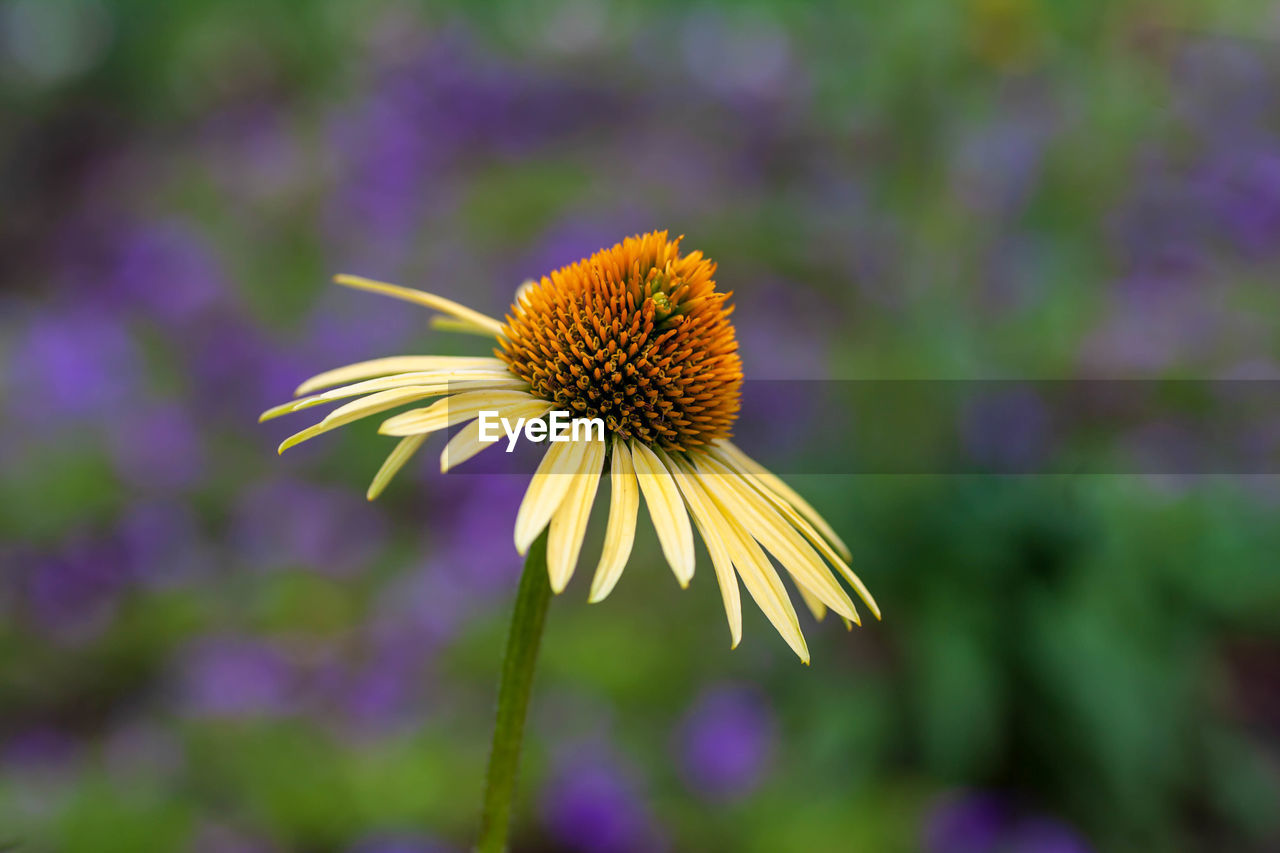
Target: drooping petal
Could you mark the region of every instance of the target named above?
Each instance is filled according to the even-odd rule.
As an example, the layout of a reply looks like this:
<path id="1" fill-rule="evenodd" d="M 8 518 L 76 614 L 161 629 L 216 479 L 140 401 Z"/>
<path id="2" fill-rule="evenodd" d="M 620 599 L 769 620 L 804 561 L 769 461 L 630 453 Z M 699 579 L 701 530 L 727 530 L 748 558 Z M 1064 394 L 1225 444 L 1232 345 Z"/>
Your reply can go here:
<path id="1" fill-rule="evenodd" d="M 810 611 L 816 621 L 821 622 L 824 620 L 827 612 L 827 607 L 802 584 L 796 584 L 796 588 L 806 606 Z"/>
<path id="2" fill-rule="evenodd" d="M 790 506 L 784 505 L 778 507 L 783 514 L 822 554 L 830 562 L 852 587 L 877 620 L 881 619 L 881 610 L 866 585 L 847 563 L 818 532 Z"/>
<path id="3" fill-rule="evenodd" d="M 796 583 L 795 586 L 806 606 L 814 617 L 816 621 L 823 622 L 828 611 L 827 607 L 802 584 Z M 855 624 L 851 619 L 841 616 L 841 621 L 847 630 L 852 630 Z"/>
<path id="4" fill-rule="evenodd" d="M 335 283 L 354 288 L 380 293 L 431 308 L 488 331 L 496 337 L 502 333 L 502 324 L 497 320 L 453 301 L 427 292 L 347 274 L 341 274 L 334 277 Z"/>
<path id="5" fill-rule="evenodd" d="M 731 648 L 736 648 L 741 640 L 742 624 L 740 594 L 730 555 L 722 534 L 727 523 L 709 495 L 704 491 L 695 474 L 678 460 L 668 461 L 668 467 L 684 497 L 694 521 L 706 545 L 711 558 L 725 608 L 731 635 Z"/>
<path id="6" fill-rule="evenodd" d="M 322 421 L 285 439 L 277 449 L 280 453 L 306 440 L 373 414 L 379 413 L 413 401 L 433 396 L 437 393 L 431 387 L 412 386 L 404 388 L 392 389 L 375 393 L 351 402 L 331 411 Z"/>
<path id="7" fill-rule="evenodd" d="M 687 588 L 694 574 L 694 551 L 691 526 L 685 506 L 671 475 L 653 451 L 638 441 L 631 441 L 632 458 L 640 488 L 643 494 L 663 552 L 681 586 Z"/>
<path id="8" fill-rule="evenodd" d="M 473 368 L 480 369 L 503 370 L 507 367 L 500 359 L 488 357 L 427 356 L 416 355 L 386 357 L 351 364 L 317 374 L 304 382 L 293 392 L 298 396 L 345 383 L 375 377 L 414 371 Z"/>
<path id="9" fill-rule="evenodd" d="M 261 415 L 259 421 L 264 422 L 270 419 L 341 399 L 400 387 L 417 386 L 434 388 L 438 394 L 450 394 L 470 390 L 493 389 L 527 389 L 527 384 L 506 371 L 498 371 L 483 369 L 415 371 L 366 380 L 287 402 L 268 410 Z"/>
<path id="10" fill-rule="evenodd" d="M 461 428 L 448 442 L 440 457 L 441 472 L 446 473 L 495 443 L 481 440 L 480 435 L 481 422 L 475 419 Z M 495 410 L 499 416 L 512 420 L 520 418 L 539 418 L 553 408 L 551 403 L 539 400 L 525 402 L 498 407 Z"/>
<path id="11" fill-rule="evenodd" d="M 708 488 L 735 519 L 741 522 L 755 539 L 777 558 L 799 584 L 803 585 L 826 605 L 845 617 L 859 623 L 859 618 L 851 600 L 821 558 L 788 521 L 754 487 L 747 479 L 704 454 L 696 459 L 697 468 Z"/>
<path id="12" fill-rule="evenodd" d="M 726 440 L 712 443 L 707 450 L 723 462 L 741 473 L 753 475 L 770 495 L 771 499 L 775 499 L 789 504 L 814 525 L 835 548 L 845 561 L 853 559 L 851 553 L 844 542 L 820 514 L 800 495 L 776 475 L 740 450 L 731 442 Z"/>
<path id="13" fill-rule="evenodd" d="M 612 440 L 611 481 L 611 501 L 602 554 L 594 576 L 589 598 L 592 603 L 599 602 L 609 595 L 625 567 L 633 546 L 639 502 L 639 491 L 631 455 L 626 443 L 615 435 Z"/>
<path id="14" fill-rule="evenodd" d="M 601 439 L 583 442 L 586 447 L 577 472 L 571 475 L 572 481 L 563 501 L 550 521 L 547 551 L 547 564 L 551 588 L 557 594 L 563 590 L 574 573 L 600 478 L 605 452 L 605 444 Z"/>
<path id="15" fill-rule="evenodd" d="M 494 390 L 490 391 L 469 391 L 446 397 L 425 408 L 411 410 L 389 418 L 380 425 L 379 432 L 386 435 L 400 436 L 437 431 L 476 417 L 481 411 L 496 410 L 502 407 L 537 400 L 527 392 L 515 390 Z"/>
<path id="16" fill-rule="evenodd" d="M 526 554 L 529 547 L 546 526 L 561 504 L 574 481 L 573 474 L 580 470 L 584 455 L 588 453 L 590 442 L 576 441 L 552 442 L 533 476 L 517 513 L 514 538 L 517 551 L 522 555 Z"/>
<path id="17" fill-rule="evenodd" d="M 427 434 L 403 437 L 396 447 L 383 463 L 373 480 L 366 493 L 367 499 L 371 501 L 377 498 L 390 482 L 393 477 L 408 461 L 421 446 L 427 438 Z"/>
<path id="18" fill-rule="evenodd" d="M 805 664 L 809 664 L 810 657 L 796 613 L 778 574 L 758 544 L 722 503 L 718 505 L 725 521 L 723 540 L 745 587 L 772 625 Z"/>
<path id="19" fill-rule="evenodd" d="M 822 554 L 830 562 L 852 587 L 877 620 L 881 619 L 881 610 L 866 585 L 848 564 L 816 530 L 789 505 L 784 504 L 777 507 L 783 514 Z"/>
<path id="20" fill-rule="evenodd" d="M 851 586 L 877 619 L 881 619 L 881 610 L 866 585 L 847 563 L 847 558 L 836 551 L 832 546 L 844 548 L 843 543 L 831 533 L 828 537 L 821 535 L 799 511 L 795 501 L 783 500 L 769 488 L 767 482 L 757 477 L 753 482 L 759 492 L 769 500 L 797 530 L 801 532 L 837 570 Z M 718 454 L 713 449 L 711 456 L 732 468 L 731 456 Z M 814 512 L 812 516 L 821 522 L 821 517 Z M 797 499 L 804 503 L 797 494 Z"/>

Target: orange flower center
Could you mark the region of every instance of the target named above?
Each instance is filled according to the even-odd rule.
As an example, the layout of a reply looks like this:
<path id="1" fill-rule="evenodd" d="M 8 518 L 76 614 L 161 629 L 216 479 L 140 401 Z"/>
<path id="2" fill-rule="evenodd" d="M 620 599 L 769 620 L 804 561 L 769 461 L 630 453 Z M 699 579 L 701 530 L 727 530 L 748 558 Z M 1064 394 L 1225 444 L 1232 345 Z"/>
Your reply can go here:
<path id="1" fill-rule="evenodd" d="M 611 432 L 668 450 L 683 451 L 728 435 L 739 408 L 742 373 L 728 302 L 730 294 L 715 291 L 715 264 L 697 251 L 681 256 L 678 240 L 669 240 L 665 231 L 634 237 L 545 276 L 520 294 L 507 316 L 496 354 L 541 397 L 580 417 L 601 418 Z"/>

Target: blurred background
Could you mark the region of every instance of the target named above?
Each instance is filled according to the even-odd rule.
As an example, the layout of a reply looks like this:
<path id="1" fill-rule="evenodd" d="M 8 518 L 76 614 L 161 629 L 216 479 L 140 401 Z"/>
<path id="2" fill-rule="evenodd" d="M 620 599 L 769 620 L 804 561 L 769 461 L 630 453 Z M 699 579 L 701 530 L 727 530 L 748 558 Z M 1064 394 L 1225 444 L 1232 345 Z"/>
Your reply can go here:
<path id="1" fill-rule="evenodd" d="M 430 330 L 422 310 L 327 283 L 340 270 L 421 286 L 499 316 L 519 283 L 635 232 L 667 227 L 719 261 L 719 284 L 734 291 L 745 367 L 751 379 L 1099 377 L 1276 378 L 1280 297 L 1280 6 L 1271 0 L 1223 3 L 983 0 L 841 4 L 517 2 L 0 0 L 0 846 L 21 851 L 462 852 L 474 837 L 503 637 L 520 563 L 509 541 L 523 478 L 439 473 L 429 451 L 374 505 L 362 493 L 391 444 L 369 424 L 331 434 L 277 459 L 275 443 L 310 421 L 255 422 L 306 376 L 349 361 L 405 352 L 484 354 L 482 341 Z M 569 590 L 553 604 L 536 691 L 514 842 L 516 851 L 917 851 L 945 853 L 1280 849 L 1280 492 L 1268 477 L 792 477 L 845 537 L 886 618 L 852 633 L 803 617 L 814 659 L 804 668 L 749 604 L 742 647 L 733 652 L 705 552 L 690 591 L 677 589 L 644 520 L 629 571 L 604 604 L 586 604 L 592 543 Z M 783 470 L 838 470 L 842 443 L 805 441 L 807 425 L 788 408 L 745 412 L 739 442 Z M 964 428 L 964 453 L 1052 459 L 1054 445 L 1025 399 L 999 399 Z M 1254 438 L 1275 450 L 1280 428 Z"/>

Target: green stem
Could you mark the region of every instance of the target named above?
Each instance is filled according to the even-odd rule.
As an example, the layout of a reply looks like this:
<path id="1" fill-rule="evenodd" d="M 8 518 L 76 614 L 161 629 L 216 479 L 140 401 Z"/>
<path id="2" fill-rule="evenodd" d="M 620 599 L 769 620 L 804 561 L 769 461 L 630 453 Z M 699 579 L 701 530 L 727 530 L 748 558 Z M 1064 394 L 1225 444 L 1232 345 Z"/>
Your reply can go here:
<path id="1" fill-rule="evenodd" d="M 545 531 L 530 548 L 519 587 L 509 631 L 499 690 L 496 720 L 486 781 L 481 831 L 476 850 L 480 853 L 501 853 L 505 850 L 518 768 L 523 732 L 542 632 L 551 595 L 546 562 L 547 535 Z"/>

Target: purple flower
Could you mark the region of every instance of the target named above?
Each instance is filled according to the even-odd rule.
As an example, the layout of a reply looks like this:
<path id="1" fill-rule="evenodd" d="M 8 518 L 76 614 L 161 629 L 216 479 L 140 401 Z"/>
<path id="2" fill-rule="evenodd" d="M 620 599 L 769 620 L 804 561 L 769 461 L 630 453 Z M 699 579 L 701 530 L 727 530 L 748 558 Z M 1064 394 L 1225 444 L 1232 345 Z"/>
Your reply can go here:
<path id="1" fill-rule="evenodd" d="M 995 120 L 976 124 L 963 133 L 954 149 L 955 154 L 951 167 L 953 185 L 961 202 L 973 212 L 990 216 L 1008 215 L 1023 207 L 1034 191 L 1039 180 L 1046 147 L 1054 130 L 1053 116 L 1046 108 L 1043 96 L 1025 103 L 1013 103 Z"/>
<path id="2" fill-rule="evenodd" d="M 628 772 L 607 755 L 579 752 L 562 764 L 543 793 L 541 810 L 547 831 L 561 845 L 570 850 L 586 853 L 647 853 L 665 848 L 661 834 L 655 826 L 634 780 Z"/>
<path id="3" fill-rule="evenodd" d="M 544 233 L 527 251 L 520 254 L 507 277 L 512 297 L 519 284 L 528 279 L 537 279 L 550 272 L 588 257 L 595 252 L 613 245 L 628 235 L 645 232 L 650 229 L 649 214 L 643 211 L 609 212 L 596 210 L 566 217 Z"/>
<path id="4" fill-rule="evenodd" d="M 1081 358 L 1091 373 L 1104 375 L 1143 374 L 1163 370 L 1175 364 L 1185 365 L 1196 356 L 1204 356 L 1221 337 L 1221 328 L 1226 323 L 1220 302 L 1202 288 L 1190 289 L 1181 287 L 1179 276 L 1143 276 L 1136 282 L 1128 282 L 1116 288 L 1109 313 L 1082 345 Z"/>
<path id="5" fill-rule="evenodd" d="M 494 524 L 511 524 L 529 481 L 526 477 L 504 474 L 450 474 L 442 481 L 446 502 L 433 507 L 433 516 L 442 520 L 435 528 L 434 550 L 428 566 L 429 570 L 449 576 L 461 586 L 472 590 L 483 597 L 493 593 L 502 594 L 513 588 L 521 570 L 522 562 L 508 536 L 494 536 Z M 485 454 L 502 454 L 502 450 L 493 447 Z"/>
<path id="6" fill-rule="evenodd" d="M 305 360 L 269 338 L 258 326 L 239 318 L 218 315 L 184 333 L 183 352 L 187 359 L 185 367 L 194 384 L 193 398 L 201 401 L 202 411 L 222 413 L 237 426 L 250 426 L 262 411 L 291 397 L 293 390 L 307 374 L 308 366 Z M 281 438 L 293 431 L 284 423 Z"/>
<path id="7" fill-rule="evenodd" d="M 963 792 L 946 795 L 933 807 L 924 824 L 922 844 L 925 853 L 1089 853 L 1090 847 L 1068 826 L 1052 818 L 1024 813 L 999 794 L 980 792 Z"/>
<path id="8" fill-rule="evenodd" d="M 926 853 L 994 853 L 1003 837 L 1010 819 L 1009 811 L 1003 799 L 993 794 L 969 793 L 945 797 L 934 805 L 924 825 L 923 847 Z"/>
<path id="9" fill-rule="evenodd" d="M 385 641 L 414 644 L 423 654 L 435 649 L 449 641 L 471 617 L 475 609 L 473 593 L 455 576 L 437 571 L 429 566 L 398 579 L 383 591 L 377 609 L 378 618 L 377 629 Z"/>
<path id="10" fill-rule="evenodd" d="M 744 374 L 749 378 L 742 387 L 742 413 L 735 427 L 735 441 L 750 447 L 798 448 L 813 440 L 825 403 L 829 403 L 832 386 L 828 376 L 827 333 L 821 307 L 792 284 L 775 283 L 746 288 L 739 298 L 735 316 Z"/>
<path id="11" fill-rule="evenodd" d="M 427 327 L 429 313 L 414 305 L 381 296 L 355 292 L 339 287 L 329 287 L 322 295 L 320 305 L 309 318 L 301 344 L 292 349 L 309 364 L 339 364 L 383 356 L 398 349 Z M 296 382 L 306 377 L 298 376 Z"/>
<path id="12" fill-rule="evenodd" d="M 1034 817 L 1024 819 L 1014 826 L 1009 834 L 1008 849 L 1012 853 L 1090 853 L 1090 848 L 1077 833 L 1063 823 L 1043 817 Z"/>
<path id="13" fill-rule="evenodd" d="M 259 485 L 242 498 L 233 524 L 239 551 L 250 564 L 261 567 L 303 566 L 323 574 L 348 575 L 365 569 L 381 548 L 387 532 L 386 521 L 377 509 L 350 490 L 325 487 L 298 481 L 278 480 Z"/>
<path id="14" fill-rule="evenodd" d="M 152 492 L 173 492 L 189 488 L 198 482 L 204 472 L 205 458 L 203 443 L 196 424 L 182 406 L 172 402 L 165 402 L 138 409 L 132 409 L 118 421 L 110 425 L 110 447 L 115 468 L 122 481 L 142 490 Z"/>
<path id="15" fill-rule="evenodd" d="M 396 650 L 412 650 L 411 660 L 417 660 L 450 641 L 458 631 L 497 599 L 504 598 L 516 586 L 522 562 L 507 536 L 493 536 L 494 519 L 513 519 L 528 478 L 503 475 L 450 475 L 444 479 L 443 502 L 433 507 L 430 514 L 441 522 L 433 527 L 430 556 L 424 564 L 398 578 L 385 588 L 376 606 L 375 639 L 384 648 L 384 655 Z"/>
<path id="16" fill-rule="evenodd" d="M 1171 89 L 1179 113 L 1191 128 L 1214 140 L 1229 142 L 1258 134 L 1275 115 L 1277 106 L 1273 64 L 1264 44 L 1253 44 L 1247 39 L 1216 37 L 1205 34 L 1181 44 L 1173 71 L 1175 84 Z"/>
<path id="17" fill-rule="evenodd" d="M 394 655 L 417 666 L 423 658 L 451 640 L 469 621 L 514 589 L 523 564 L 507 536 L 493 536 L 494 519 L 513 519 L 527 483 L 527 477 L 493 474 L 450 474 L 444 479 L 439 501 L 429 511 L 440 522 L 433 526 L 428 561 L 389 584 L 378 599 L 373 629 L 381 660 Z"/>
<path id="18" fill-rule="evenodd" d="M 32 559 L 23 574 L 25 597 L 29 613 L 43 628 L 67 640 L 82 640 L 95 636 L 107 627 L 114 615 L 118 599 L 133 579 L 126 553 L 119 543 L 103 539 L 87 538 L 70 541 L 58 553 Z"/>
<path id="19" fill-rule="evenodd" d="M 416 639 L 386 630 L 387 626 L 375 623 L 370 631 L 368 652 L 360 662 L 346 661 L 336 654 L 323 663 L 308 688 L 312 703 L 332 718 L 335 723 L 348 725 L 358 733 L 380 733 L 408 722 L 420 722 L 419 705 L 422 666 L 428 649 Z"/>
<path id="20" fill-rule="evenodd" d="M 72 762 L 79 754 L 79 746 L 76 740 L 66 733 L 47 726 L 42 726 L 21 731 L 9 738 L 0 749 L 0 756 L 7 767 L 30 770 L 39 767 L 60 767 Z"/>
<path id="21" fill-rule="evenodd" d="M 745 374 L 755 380 L 806 380 L 827 378 L 829 360 L 827 356 L 830 305 L 797 285 L 785 282 L 770 282 L 752 286 L 735 295 L 736 310 L 734 320 Z"/>
<path id="22" fill-rule="evenodd" d="M 196 519 L 185 504 L 169 501 L 132 503 L 125 515 L 117 522 L 114 535 L 124 550 L 131 575 L 142 582 L 163 585 L 190 579 L 191 575 L 206 565 L 209 555 Z"/>
<path id="23" fill-rule="evenodd" d="M 122 310 L 134 314 L 141 312 L 168 326 L 187 325 L 208 315 L 216 306 L 233 303 L 217 254 L 199 229 L 180 220 L 129 221 L 122 211 L 96 206 L 82 212 L 62 230 L 57 270 L 60 280 L 73 289 L 77 297 L 102 310 Z"/>
<path id="24" fill-rule="evenodd" d="M 663 202 L 660 218 L 656 209 L 651 217 L 640 219 L 649 209 L 641 208 L 630 221 L 641 221 L 645 231 L 656 221 L 697 221 L 723 209 L 727 186 L 739 189 L 726 177 L 725 148 L 705 139 L 690 135 L 684 128 L 660 121 L 646 123 L 632 119 L 616 146 L 618 161 L 627 163 L 628 182 L 638 187 L 663 186 Z M 606 245 L 612 245 L 621 235 L 616 233 Z M 643 193 L 636 194 L 643 202 Z"/>
<path id="25" fill-rule="evenodd" d="M 1164 285 L 1184 280 L 1187 275 L 1203 269 L 1206 261 L 1206 238 L 1209 234 L 1205 213 L 1204 192 L 1171 164 L 1168 157 L 1158 150 L 1148 152 L 1135 180 L 1136 187 L 1108 225 L 1117 252 L 1132 278 L 1144 284 L 1158 283 Z"/>
<path id="26" fill-rule="evenodd" d="M 961 427 L 964 444 L 974 462 L 983 467 L 990 467 L 1002 472 L 1027 472 L 1044 459 L 1049 447 L 1050 417 L 1043 400 L 1031 387 L 1012 385 L 1006 388 L 997 383 L 991 391 L 980 391 L 965 414 Z"/>
<path id="27" fill-rule="evenodd" d="M 105 284 L 161 321 L 173 324 L 187 323 L 201 317 L 226 297 L 227 289 L 218 260 L 202 236 L 186 225 L 175 221 L 162 221 L 138 226 L 118 236 Z"/>
<path id="28" fill-rule="evenodd" d="M 467 35 L 457 30 L 435 40 L 409 62 L 390 71 L 383 83 L 390 90 L 398 90 L 398 103 L 416 115 L 423 131 L 445 142 L 452 152 L 465 154 L 481 146 L 504 154 L 518 154 L 593 124 L 606 123 L 618 117 L 610 101 L 586 85 L 566 79 L 552 79 L 480 51 Z"/>
<path id="29" fill-rule="evenodd" d="M 1275 252 L 1280 229 L 1280 156 L 1272 146 L 1261 150 L 1239 150 L 1234 147 L 1219 153 L 1203 178 L 1205 196 L 1218 229 L 1229 244 L 1252 258 Z"/>
<path id="30" fill-rule="evenodd" d="M 58 421 L 118 413 L 132 399 L 138 383 L 139 358 L 128 331 L 119 319 L 105 312 L 81 307 L 73 307 L 62 311 L 39 314 L 29 319 L 10 351 L 6 393 L 15 404 L 9 408 L 15 418 L 40 426 L 51 425 Z"/>
<path id="31" fill-rule="evenodd" d="M 348 683 L 345 693 L 348 714 L 355 723 L 366 726 L 378 726 L 400 719 L 410 704 L 415 692 L 415 670 L 402 665 L 377 662 L 356 673 Z"/>
<path id="32" fill-rule="evenodd" d="M 223 717 L 257 716 L 285 714 L 294 709 L 296 695 L 294 673 L 287 660 L 276 649 L 256 641 L 237 638 L 215 638 L 197 642 L 177 659 L 181 705 L 189 713 L 196 716 Z"/>
<path id="33" fill-rule="evenodd" d="M 430 195 L 425 184 L 431 164 L 438 159 L 436 138 L 422 126 L 413 109 L 399 98 L 400 91 L 389 89 L 334 119 L 330 133 L 338 184 L 328 215 L 331 230 L 340 243 L 375 242 L 382 251 L 401 252 L 406 251 Z M 383 274 L 392 273 L 397 264 L 393 263 Z"/>
<path id="34" fill-rule="evenodd" d="M 7 779 L 21 780 L 21 784 L 10 785 L 11 792 L 6 795 L 6 813 L 12 817 L 20 816 L 47 825 L 50 820 L 55 822 L 74 798 L 77 783 L 92 755 L 84 744 L 61 730 L 45 725 L 38 725 L 12 734 L 0 746 L 0 757 Z"/>
<path id="35" fill-rule="evenodd" d="M 683 721 L 676 741 L 677 755 L 689 788 L 710 799 L 726 800 L 741 798 L 755 789 L 763 779 L 772 756 L 775 724 L 772 713 L 762 696 L 744 687 L 723 685 L 709 688 L 700 696 Z"/>
<path id="36" fill-rule="evenodd" d="M 447 199 L 450 166 L 480 150 L 512 155 L 575 132 L 584 125 L 609 121 L 615 113 L 610 102 L 582 84 L 545 79 L 522 68 L 492 59 L 478 51 L 466 36 L 453 32 L 396 53 L 402 58 L 374 70 L 372 91 L 363 99 L 343 108 L 332 120 L 329 138 L 337 186 L 329 211 L 329 226 L 338 243 L 354 246 L 376 242 L 382 255 L 380 275 L 394 275 L 412 247 L 422 219 Z"/>

